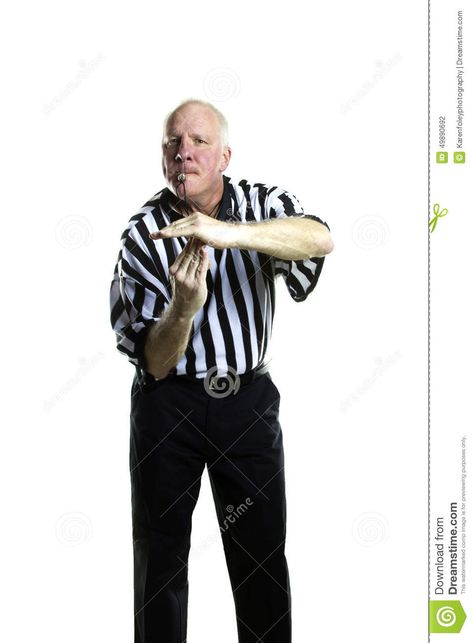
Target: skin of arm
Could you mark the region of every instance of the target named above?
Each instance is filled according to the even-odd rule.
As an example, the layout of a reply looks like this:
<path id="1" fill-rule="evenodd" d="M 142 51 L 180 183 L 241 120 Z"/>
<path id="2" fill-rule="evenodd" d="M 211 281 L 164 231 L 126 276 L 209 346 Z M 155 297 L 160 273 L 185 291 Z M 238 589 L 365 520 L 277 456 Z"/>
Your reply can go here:
<path id="1" fill-rule="evenodd" d="M 194 315 L 179 311 L 173 301 L 166 310 L 160 320 L 149 328 L 145 342 L 144 353 L 147 372 L 151 373 L 156 379 L 163 379 L 178 362 L 184 353 L 188 343 Z"/>
<path id="2" fill-rule="evenodd" d="M 148 329 L 144 349 L 146 371 L 150 373 L 157 379 L 164 379 L 181 358 L 187 347 L 194 317 L 197 312 L 203 305 L 207 296 L 206 274 L 210 266 L 210 260 L 206 251 L 198 240 L 194 239 L 189 241 L 170 268 L 170 277 L 172 284 L 173 295 L 171 302 L 159 320 Z"/>
<path id="3" fill-rule="evenodd" d="M 183 235 L 198 239 L 203 243 L 220 249 L 227 248 L 238 248 L 258 251 L 284 260 L 298 260 L 324 256 L 332 251 L 334 246 L 330 233 L 324 225 L 312 219 L 295 216 L 288 217 L 283 219 L 273 219 L 260 222 L 241 223 L 220 221 L 199 212 L 184 219 L 169 225 L 157 232 L 149 234 L 152 239 L 175 237 Z"/>
<path id="4" fill-rule="evenodd" d="M 284 219 L 272 219 L 256 223 L 241 223 L 235 225 L 235 232 L 232 247 L 258 251 L 281 259 L 290 260 L 308 259 L 314 257 L 321 257 L 330 253 L 334 246 L 331 236 L 326 226 L 312 219 L 297 217 L 289 217 Z"/>

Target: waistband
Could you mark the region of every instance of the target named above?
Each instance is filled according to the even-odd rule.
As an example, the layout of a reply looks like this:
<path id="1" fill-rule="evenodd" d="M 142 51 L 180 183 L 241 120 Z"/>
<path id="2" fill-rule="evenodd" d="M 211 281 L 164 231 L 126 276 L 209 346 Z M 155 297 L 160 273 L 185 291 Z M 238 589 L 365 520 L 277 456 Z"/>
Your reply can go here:
<path id="1" fill-rule="evenodd" d="M 199 378 L 184 374 L 171 374 L 160 380 L 155 378 L 150 374 L 146 372 L 137 370 L 138 383 L 142 389 L 149 390 L 155 386 L 160 381 L 168 380 L 189 382 L 190 384 L 206 388 L 212 391 L 217 391 L 230 385 L 236 389 L 249 384 L 262 375 L 269 372 L 269 365 L 264 365 L 242 374 L 238 374 L 230 372 L 225 374 L 215 375 Z"/>

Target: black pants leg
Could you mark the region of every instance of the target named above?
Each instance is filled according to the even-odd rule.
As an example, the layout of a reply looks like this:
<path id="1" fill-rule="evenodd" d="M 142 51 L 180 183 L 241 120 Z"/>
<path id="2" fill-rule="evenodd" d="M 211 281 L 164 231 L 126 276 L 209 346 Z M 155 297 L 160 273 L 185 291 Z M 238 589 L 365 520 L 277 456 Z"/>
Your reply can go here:
<path id="1" fill-rule="evenodd" d="M 202 472 L 207 462 L 235 601 L 239 639 L 239 643 L 290 643 L 291 634 L 289 577 L 284 552 L 286 513 L 284 489 L 284 465 L 281 428 L 278 421 L 279 394 L 269 375 L 263 375 L 234 394 L 219 399 L 208 395 L 203 386 L 177 380 L 163 380 L 147 392 L 141 392 L 134 382 L 132 394 L 130 449 L 135 587 L 135 643 L 185 643 L 187 634 L 187 564 L 189 552 L 192 514 L 198 497 Z"/>
<path id="2" fill-rule="evenodd" d="M 284 552 L 286 532 L 286 512 L 283 445 L 281 427 L 278 420 L 280 396 L 269 375 L 263 375 L 249 387 L 240 390 L 237 395 L 210 401 L 209 434 L 214 442 L 213 455 L 208 462 L 208 470 L 215 502 L 236 609 L 239 643 L 291 643 L 291 601 L 288 569 Z"/>
<path id="3" fill-rule="evenodd" d="M 202 403 L 185 395 L 181 389 L 164 380 L 147 392 L 141 392 L 135 383 L 132 390 L 130 452 L 134 569 L 135 643 L 182 643 L 186 641 L 188 588 L 187 566 L 190 543 L 192 513 L 199 494 L 201 477 L 205 464 L 204 456 L 200 451 L 201 439 L 185 416 L 198 424 L 203 420 L 197 417 L 197 410 Z"/>

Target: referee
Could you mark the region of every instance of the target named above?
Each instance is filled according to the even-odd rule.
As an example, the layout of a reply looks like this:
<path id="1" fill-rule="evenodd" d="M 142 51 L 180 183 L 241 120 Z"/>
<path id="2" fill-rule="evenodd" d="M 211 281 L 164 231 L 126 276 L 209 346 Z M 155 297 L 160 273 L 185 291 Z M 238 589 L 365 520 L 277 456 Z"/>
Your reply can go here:
<path id="1" fill-rule="evenodd" d="M 306 215 L 295 197 L 283 189 L 244 180 L 236 181 L 223 174 L 231 158 L 226 119 L 213 105 L 199 100 L 187 100 L 176 107 L 164 120 L 161 164 L 168 187 L 155 194 L 130 220 L 123 235 L 111 286 L 111 322 L 117 338 L 117 347 L 136 368 L 131 394 L 130 461 L 134 570 L 135 643 L 185 643 L 187 634 L 188 572 L 192 514 L 198 498 L 203 470 L 207 466 L 235 604 L 239 643 L 289 643 L 291 639 L 291 602 L 289 576 L 285 555 L 286 515 L 283 439 L 278 417 L 280 394 L 269 373 L 270 343 L 275 306 L 275 279 L 281 275 L 293 300 L 302 302 L 315 287 L 326 255 L 334 249 L 328 225 L 316 216 Z"/>

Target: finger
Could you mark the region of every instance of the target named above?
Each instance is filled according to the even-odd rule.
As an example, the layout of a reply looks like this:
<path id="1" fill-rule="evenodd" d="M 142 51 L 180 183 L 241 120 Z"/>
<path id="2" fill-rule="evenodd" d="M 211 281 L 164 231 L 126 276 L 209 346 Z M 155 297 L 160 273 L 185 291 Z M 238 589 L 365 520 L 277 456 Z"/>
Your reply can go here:
<path id="1" fill-rule="evenodd" d="M 181 267 L 182 263 L 186 261 L 186 257 L 193 251 L 192 249 L 193 245 L 192 243 L 193 239 L 185 244 L 181 251 L 172 265 L 170 266 L 169 271 L 174 275 Z"/>
<path id="2" fill-rule="evenodd" d="M 189 274 L 189 269 L 199 262 L 199 249 L 196 250 L 197 240 L 191 239 L 186 245 L 184 249 L 184 255 L 182 260 L 179 266 L 179 270 L 182 274 L 183 278 L 187 274 Z"/>
<path id="3" fill-rule="evenodd" d="M 184 252 L 181 252 L 177 257 L 173 263 L 169 268 L 169 272 L 173 275 L 175 275 L 175 274 L 180 267 L 182 261 L 183 261 L 185 254 Z"/>
<path id="4" fill-rule="evenodd" d="M 194 244 L 193 249 L 194 247 L 195 252 L 199 252 L 201 249 L 205 247 L 206 243 L 197 237 L 193 237 L 192 239 L 194 240 Z"/>
<path id="5" fill-rule="evenodd" d="M 175 228 L 169 227 L 168 227 L 161 230 L 150 233 L 149 236 L 151 239 L 155 240 L 163 238 L 167 238 L 171 236 L 174 236 Z"/>
<path id="6" fill-rule="evenodd" d="M 202 272 L 206 272 L 207 258 L 205 249 L 200 248 L 191 261 L 188 265 L 187 273 L 186 276 L 190 278 L 199 279 Z"/>
<path id="7" fill-rule="evenodd" d="M 155 240 L 162 238 L 166 238 L 182 236 L 190 236 L 192 232 L 193 227 L 193 221 L 189 221 L 186 217 L 186 219 L 180 220 L 165 227 L 160 230 L 150 233 L 149 237 Z"/>
<path id="8" fill-rule="evenodd" d="M 208 256 L 207 252 L 205 248 L 201 248 L 199 252 L 200 259 L 196 267 L 196 272 L 200 273 L 205 272 L 209 269 L 210 265 L 210 260 Z"/>
<path id="9" fill-rule="evenodd" d="M 202 271 L 203 271 L 205 275 L 210 270 L 211 266 L 211 261 L 206 250 L 204 248 L 204 255 L 202 265 Z"/>
<path id="10" fill-rule="evenodd" d="M 198 243 L 194 244 L 195 251 L 193 251 L 191 255 L 187 264 L 187 276 L 191 277 L 195 277 L 196 273 L 200 268 L 202 264 L 205 259 L 202 253 L 202 247 L 196 247 Z"/>

